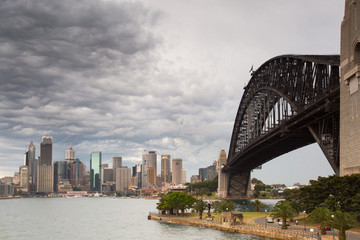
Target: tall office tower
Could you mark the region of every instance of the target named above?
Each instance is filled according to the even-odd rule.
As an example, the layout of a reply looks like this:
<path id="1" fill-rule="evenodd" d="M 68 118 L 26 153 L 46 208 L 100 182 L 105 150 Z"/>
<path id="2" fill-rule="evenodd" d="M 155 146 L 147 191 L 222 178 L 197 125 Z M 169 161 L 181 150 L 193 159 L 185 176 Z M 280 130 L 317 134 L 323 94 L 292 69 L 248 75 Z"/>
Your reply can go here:
<path id="1" fill-rule="evenodd" d="M 119 193 L 123 194 L 127 194 L 131 181 L 131 169 L 126 167 L 121 167 L 123 168 L 116 168 L 116 178 L 115 182 L 116 186 L 116 192 Z"/>
<path id="2" fill-rule="evenodd" d="M 115 182 L 116 176 L 116 170 L 117 168 L 121 168 L 122 166 L 122 157 L 118 156 L 114 156 L 116 157 L 113 157 L 113 178 Z"/>
<path id="3" fill-rule="evenodd" d="M 70 178 L 68 176 L 68 163 L 65 161 L 58 161 L 54 163 L 54 191 L 57 191 L 58 188 L 58 184 L 63 181 L 62 180 Z"/>
<path id="4" fill-rule="evenodd" d="M 44 136 L 43 135 L 42 140 L 40 147 L 40 161 L 39 165 L 46 165 L 51 166 L 52 164 L 52 148 L 53 140 L 51 136 Z"/>
<path id="5" fill-rule="evenodd" d="M 34 184 L 35 186 L 36 184 L 36 176 L 37 166 L 35 156 L 35 147 L 32 141 L 31 141 L 28 147 L 28 151 L 29 167 L 29 179 L 31 187 L 32 189 Z"/>
<path id="6" fill-rule="evenodd" d="M 52 163 L 52 146 L 53 140 L 51 136 L 42 136 L 42 141 L 40 145 L 40 158 L 39 163 L 37 169 L 37 192 L 45 193 L 49 193 L 53 192 L 54 186 L 54 173 Z"/>
<path id="7" fill-rule="evenodd" d="M 120 168 L 122 167 L 122 157 L 120 156 L 116 156 L 114 157 L 113 158 L 113 169 Z"/>
<path id="8" fill-rule="evenodd" d="M 168 183 L 172 182 L 170 180 L 170 155 L 161 155 L 161 183 Z"/>
<path id="9" fill-rule="evenodd" d="M 76 160 L 75 156 L 75 152 L 72 147 L 73 146 L 69 146 L 68 150 L 65 151 L 65 161 L 68 163 L 72 162 Z"/>
<path id="10" fill-rule="evenodd" d="M 37 169 L 37 192 L 42 193 L 52 193 L 53 191 L 54 186 L 53 177 L 54 170 L 52 165 L 39 165 Z"/>
<path id="11" fill-rule="evenodd" d="M 28 152 L 28 148 L 25 149 L 24 158 L 24 162 L 23 166 L 29 166 L 29 161 Z"/>
<path id="12" fill-rule="evenodd" d="M 208 169 L 204 168 L 199 168 L 199 178 L 202 183 L 204 181 L 207 180 L 206 171 Z"/>
<path id="13" fill-rule="evenodd" d="M 184 167 L 182 170 L 182 184 L 185 184 L 186 182 L 186 170 Z"/>
<path id="14" fill-rule="evenodd" d="M 29 167 L 27 166 L 21 166 L 20 168 L 19 166 L 20 183 L 20 187 L 23 192 L 29 192 Z"/>
<path id="15" fill-rule="evenodd" d="M 76 160 L 70 163 L 69 166 L 69 178 L 70 182 L 73 187 L 79 187 L 85 185 L 84 180 L 85 173 L 86 167 L 85 163 L 81 162 L 77 157 Z"/>
<path id="16" fill-rule="evenodd" d="M 148 176 L 147 180 L 148 186 L 152 186 L 152 187 L 156 186 L 156 171 L 155 167 L 149 166 L 148 169 L 147 178 Z"/>
<path id="17" fill-rule="evenodd" d="M 94 191 L 100 192 L 101 190 L 101 172 L 102 156 L 102 152 L 100 151 L 96 151 L 98 152 L 92 152 L 90 156 L 90 191 L 96 192 Z"/>
<path id="18" fill-rule="evenodd" d="M 172 183 L 176 185 L 181 184 L 182 182 L 182 159 L 178 158 L 179 159 L 172 159 Z"/>
<path id="19" fill-rule="evenodd" d="M 135 170 L 135 174 L 133 171 L 133 175 L 136 179 L 137 187 L 138 188 L 140 189 L 142 185 L 142 164 L 137 164 L 134 166 Z"/>
<path id="20" fill-rule="evenodd" d="M 156 172 L 157 155 L 156 151 L 148 151 L 144 150 L 142 154 L 142 184 L 141 188 L 146 188 L 148 185 L 148 167 L 155 167 L 155 174 Z"/>

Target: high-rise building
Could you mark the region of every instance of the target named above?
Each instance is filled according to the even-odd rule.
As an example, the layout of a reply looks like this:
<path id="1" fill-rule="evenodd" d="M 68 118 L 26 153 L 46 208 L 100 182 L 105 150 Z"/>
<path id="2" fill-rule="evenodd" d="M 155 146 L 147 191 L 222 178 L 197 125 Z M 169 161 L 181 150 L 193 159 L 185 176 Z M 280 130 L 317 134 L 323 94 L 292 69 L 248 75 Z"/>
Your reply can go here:
<path id="1" fill-rule="evenodd" d="M 20 188 L 22 192 L 28 192 L 29 190 L 29 167 L 27 166 L 22 166 L 19 168 L 20 182 Z"/>
<path id="2" fill-rule="evenodd" d="M 113 169 L 120 168 L 122 167 L 122 157 L 120 156 L 116 156 L 114 157 L 113 158 Z"/>
<path id="3" fill-rule="evenodd" d="M 120 156 L 117 156 L 113 157 L 113 178 L 115 182 L 116 176 L 116 170 L 117 168 L 121 168 L 122 166 L 122 157 Z"/>
<path id="4" fill-rule="evenodd" d="M 156 167 L 157 159 L 157 155 L 156 151 L 148 151 L 144 150 L 142 154 L 142 174 L 141 187 L 144 188 L 148 187 L 148 167 L 155 167 L 155 177 L 157 172 Z"/>
<path id="5" fill-rule="evenodd" d="M 199 178 L 201 182 L 205 181 L 207 179 L 207 175 L 206 172 L 207 168 L 199 168 Z"/>
<path id="6" fill-rule="evenodd" d="M 182 170 L 182 182 L 180 183 L 185 184 L 186 182 L 186 170 L 184 167 Z"/>
<path id="7" fill-rule="evenodd" d="M 29 180 L 31 189 L 36 189 L 37 165 L 37 160 L 35 157 L 35 147 L 32 141 L 31 141 L 28 147 L 28 151 L 29 167 Z"/>
<path id="8" fill-rule="evenodd" d="M 141 188 L 142 184 L 141 185 L 142 171 L 141 173 L 142 169 L 142 164 L 136 164 L 133 168 L 133 172 L 132 177 L 134 178 L 133 183 L 133 185 L 137 187 L 137 188 Z"/>
<path id="9" fill-rule="evenodd" d="M 146 169 L 148 169 L 148 173 L 147 175 L 148 179 L 147 177 L 148 186 L 152 186 L 152 187 L 156 186 L 156 171 L 155 167 L 151 166 L 150 166 Z"/>
<path id="10" fill-rule="evenodd" d="M 68 163 L 72 162 L 76 160 L 75 156 L 75 152 L 72 147 L 73 146 L 69 146 L 68 150 L 65 151 L 65 161 Z"/>
<path id="11" fill-rule="evenodd" d="M 57 191 L 58 187 L 58 184 L 64 180 L 69 178 L 68 175 L 68 163 L 65 161 L 58 161 L 54 163 L 54 191 Z"/>
<path id="12" fill-rule="evenodd" d="M 85 163 L 81 162 L 77 157 L 76 160 L 70 163 L 69 164 L 69 179 L 72 186 L 75 187 L 84 186 L 85 184 L 85 173 L 86 167 Z"/>
<path id="13" fill-rule="evenodd" d="M 116 181 L 115 179 L 116 187 L 116 192 L 119 193 L 123 194 L 127 194 L 129 186 L 130 186 L 131 182 L 131 169 L 126 167 L 121 167 L 123 168 L 116 168 Z"/>
<path id="14" fill-rule="evenodd" d="M 52 150 L 53 140 L 51 136 L 44 136 L 43 135 L 42 140 L 40 147 L 40 161 L 39 165 L 46 165 L 51 166 L 52 164 Z"/>
<path id="15" fill-rule="evenodd" d="M 42 136 L 42 141 L 40 145 L 40 158 L 39 163 L 37 169 L 37 192 L 44 193 L 49 193 L 53 192 L 54 186 L 54 173 L 52 163 L 52 148 L 53 140 L 51 136 Z"/>
<path id="16" fill-rule="evenodd" d="M 42 193 L 52 193 L 53 191 L 54 182 L 53 181 L 53 172 L 54 174 L 53 166 L 51 165 L 39 165 L 37 169 L 37 192 Z"/>
<path id="17" fill-rule="evenodd" d="M 90 190 L 100 192 L 101 190 L 101 172 L 102 156 L 102 152 L 100 151 L 96 151 L 98 152 L 92 152 L 90 156 Z"/>
<path id="18" fill-rule="evenodd" d="M 171 182 L 170 173 L 170 162 L 171 156 L 169 155 L 161 155 L 161 183 L 169 183 Z"/>
<path id="19" fill-rule="evenodd" d="M 172 183 L 177 185 L 182 183 L 182 159 L 178 158 L 176 159 L 172 159 Z"/>

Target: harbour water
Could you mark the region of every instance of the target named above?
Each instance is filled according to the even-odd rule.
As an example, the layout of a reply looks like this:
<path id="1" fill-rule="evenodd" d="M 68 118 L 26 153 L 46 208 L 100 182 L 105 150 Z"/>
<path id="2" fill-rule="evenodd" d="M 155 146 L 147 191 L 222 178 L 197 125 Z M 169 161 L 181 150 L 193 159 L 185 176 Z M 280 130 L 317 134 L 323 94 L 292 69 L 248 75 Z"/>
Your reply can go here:
<path id="1" fill-rule="evenodd" d="M 18 240 L 19 239 L 35 240 L 85 239 L 89 240 L 110 239 L 160 239 L 175 240 L 179 239 L 183 240 L 190 239 L 215 239 L 270 240 L 270 238 L 265 238 L 256 236 L 233 233 L 210 229 L 172 224 L 156 221 L 147 220 L 147 216 L 150 211 L 156 211 L 156 204 L 159 200 L 154 200 L 123 198 L 41 198 L 29 198 L 27 199 L 9 199 L 0 201 L 0 239 Z"/>

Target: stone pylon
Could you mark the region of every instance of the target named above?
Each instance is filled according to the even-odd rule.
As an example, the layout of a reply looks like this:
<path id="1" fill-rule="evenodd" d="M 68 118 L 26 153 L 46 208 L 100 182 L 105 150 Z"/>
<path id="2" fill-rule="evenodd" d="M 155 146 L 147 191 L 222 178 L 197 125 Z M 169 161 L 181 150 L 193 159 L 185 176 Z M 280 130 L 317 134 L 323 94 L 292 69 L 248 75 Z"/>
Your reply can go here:
<path id="1" fill-rule="evenodd" d="M 221 150 L 218 160 L 218 186 L 217 195 L 219 198 L 223 198 L 227 197 L 228 187 L 228 177 L 229 179 L 228 173 L 225 173 L 221 171 L 223 166 L 226 165 L 227 161 L 227 158 L 225 150 Z"/>
<path id="2" fill-rule="evenodd" d="M 340 94 L 340 176 L 356 173 L 360 173 L 360 98 L 359 84 L 360 76 L 360 0 L 345 0 L 345 12 L 341 27 L 341 43 L 340 66 L 341 71 Z"/>

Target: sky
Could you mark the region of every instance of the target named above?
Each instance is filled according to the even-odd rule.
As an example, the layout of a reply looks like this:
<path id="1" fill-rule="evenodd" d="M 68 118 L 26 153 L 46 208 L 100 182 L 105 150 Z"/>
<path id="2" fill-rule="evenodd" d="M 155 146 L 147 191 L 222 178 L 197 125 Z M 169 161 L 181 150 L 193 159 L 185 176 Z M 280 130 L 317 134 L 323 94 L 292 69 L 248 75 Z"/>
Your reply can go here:
<path id="1" fill-rule="evenodd" d="M 255 69 L 270 58 L 285 54 L 340 54 L 340 27 L 344 12 L 344 1 L 334 0 L 241 0 L 194 0 L 190 1 L 170 0 L 117 1 L 113 0 L 43 0 L 2 0 L 0 7 L 0 176 L 12 176 L 23 163 L 25 148 L 33 141 L 38 155 L 42 136 L 53 136 L 53 161 L 62 161 L 65 157 L 65 151 L 71 145 L 76 152 L 76 156 L 89 167 L 89 156 L 92 151 L 103 151 L 103 163 L 111 164 L 113 156 L 122 156 L 125 163 L 129 166 L 140 163 L 143 150 L 156 150 L 158 155 L 158 173 L 160 173 L 160 154 L 170 154 L 172 158 L 183 158 L 183 166 L 187 171 L 187 179 L 198 173 L 198 168 L 210 166 L 218 158 L 221 149 L 228 150 L 235 117 L 243 92 L 243 87 L 250 79 L 249 71 L 252 65 Z M 318 146 L 314 144 L 275 159 L 263 165 L 261 170 L 254 170 L 252 175 L 268 184 L 283 183 L 290 185 L 298 182 L 306 185 L 310 179 L 335 174 Z"/>

